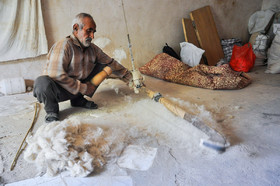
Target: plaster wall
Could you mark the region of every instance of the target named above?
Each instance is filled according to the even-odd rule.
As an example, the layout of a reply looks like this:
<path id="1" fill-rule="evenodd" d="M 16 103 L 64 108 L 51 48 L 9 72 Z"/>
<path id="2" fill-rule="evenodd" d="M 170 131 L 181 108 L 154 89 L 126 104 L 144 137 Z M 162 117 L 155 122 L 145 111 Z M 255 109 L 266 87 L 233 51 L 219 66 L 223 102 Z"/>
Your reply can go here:
<path id="1" fill-rule="evenodd" d="M 266 10 L 271 8 L 272 7 L 277 7 L 279 11 L 280 7 L 280 0 L 263 0 L 262 6 L 262 10 Z"/>
<path id="2" fill-rule="evenodd" d="M 184 41 L 184 37 L 181 20 L 184 17 L 188 17 L 191 11 L 207 5 L 210 5 L 220 38 L 240 38 L 246 43 L 249 37 L 247 29 L 248 20 L 251 14 L 261 9 L 263 0 L 199 0 L 147 0 L 143 1 L 133 0 L 123 0 L 127 18 L 128 26 L 136 68 L 140 67 L 153 58 L 154 56 L 162 51 L 162 47 L 167 43 L 179 53 L 180 49 L 179 43 Z M 95 35 L 95 41 L 99 39 L 99 43 L 107 41 L 108 44 L 103 46 L 103 50 L 109 55 L 120 60 L 123 65 L 131 69 L 127 39 L 127 34 L 122 9 L 121 0 L 99 1 L 101 0 L 82 0 L 78 1 L 74 0 L 42 0 L 42 8 L 49 48 L 57 41 L 72 33 L 71 22 L 75 15 L 81 12 L 86 12 L 91 14 L 94 18 L 97 25 L 97 31 Z M 21 76 L 25 78 L 34 79 L 39 76 L 46 61 L 46 56 L 42 56 L 37 58 L 0 63 L 0 80 L 6 78 Z M 122 53 L 122 57 L 118 56 Z"/>

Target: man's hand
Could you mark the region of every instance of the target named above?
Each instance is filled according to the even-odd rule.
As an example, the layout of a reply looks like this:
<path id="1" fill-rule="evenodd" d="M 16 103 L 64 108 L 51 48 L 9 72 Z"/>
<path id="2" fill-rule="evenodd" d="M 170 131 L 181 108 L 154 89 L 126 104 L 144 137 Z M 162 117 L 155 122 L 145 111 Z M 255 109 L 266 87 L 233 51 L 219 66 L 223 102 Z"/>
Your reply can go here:
<path id="1" fill-rule="evenodd" d="M 144 86 L 143 81 L 143 77 L 138 70 L 134 70 L 130 71 L 127 71 L 126 75 L 123 78 L 123 79 L 127 84 L 130 88 L 134 88 L 134 92 L 137 94 L 138 94 L 140 89 L 141 89 L 142 86 Z"/>
<path id="2" fill-rule="evenodd" d="M 138 94 L 140 89 L 141 89 L 142 86 L 144 86 L 143 81 L 143 77 L 138 70 L 133 70 L 132 72 L 131 70 L 132 76 L 132 83 L 131 81 L 129 86 L 134 88 L 134 92 L 137 94 Z"/>
<path id="3" fill-rule="evenodd" d="M 90 82 L 86 82 L 87 88 L 86 93 L 85 91 L 85 95 L 90 96 L 88 97 L 92 97 L 92 96 L 96 90 L 97 87 L 95 86 Z"/>

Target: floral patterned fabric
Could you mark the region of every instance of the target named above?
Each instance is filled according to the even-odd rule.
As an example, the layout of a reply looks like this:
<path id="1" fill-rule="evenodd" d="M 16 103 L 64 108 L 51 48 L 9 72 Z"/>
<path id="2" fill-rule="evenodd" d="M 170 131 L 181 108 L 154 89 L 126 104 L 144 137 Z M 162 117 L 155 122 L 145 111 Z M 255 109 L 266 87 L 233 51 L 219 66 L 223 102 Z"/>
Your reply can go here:
<path id="1" fill-rule="evenodd" d="M 143 74 L 161 79 L 163 80 L 180 84 L 209 89 L 240 89 L 245 87 L 249 85 L 252 81 L 250 77 L 246 73 L 233 71 L 229 65 L 225 64 L 217 67 L 215 66 L 209 66 L 202 64 L 198 65 L 194 67 L 190 67 L 182 62 L 164 53 L 161 53 L 156 56 L 149 62 L 143 66 L 138 69 Z"/>

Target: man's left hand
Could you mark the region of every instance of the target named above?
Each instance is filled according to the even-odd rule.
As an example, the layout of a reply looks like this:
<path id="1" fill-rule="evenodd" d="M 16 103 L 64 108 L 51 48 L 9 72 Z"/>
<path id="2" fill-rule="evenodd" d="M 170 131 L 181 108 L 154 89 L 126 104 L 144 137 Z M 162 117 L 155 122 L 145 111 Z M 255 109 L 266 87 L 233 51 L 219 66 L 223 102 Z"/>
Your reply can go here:
<path id="1" fill-rule="evenodd" d="M 140 89 L 144 86 L 143 79 L 143 77 L 138 70 L 133 70 L 132 72 L 131 70 L 132 76 L 132 81 L 130 83 L 130 87 L 133 87 L 134 88 L 134 92 L 137 94 L 138 94 Z"/>

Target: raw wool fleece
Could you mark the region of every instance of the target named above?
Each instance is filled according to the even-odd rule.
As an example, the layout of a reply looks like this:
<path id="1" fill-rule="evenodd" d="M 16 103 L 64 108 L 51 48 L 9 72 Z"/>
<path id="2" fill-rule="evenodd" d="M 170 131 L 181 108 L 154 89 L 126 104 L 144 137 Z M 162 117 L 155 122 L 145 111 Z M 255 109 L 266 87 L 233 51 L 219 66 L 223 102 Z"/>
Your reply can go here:
<path id="1" fill-rule="evenodd" d="M 111 136 L 106 141 L 106 135 L 104 130 L 93 125 L 81 124 L 77 119 L 70 119 L 60 122 L 54 122 L 40 127 L 34 136 L 27 139 L 28 146 L 24 155 L 24 159 L 29 162 L 35 163 L 40 171 L 43 171 L 47 166 L 47 173 L 49 176 L 53 176 L 65 170 L 69 170 L 72 176 L 84 177 L 90 174 L 97 167 L 102 168 L 106 162 L 106 155 L 108 155 L 110 151 L 110 147 L 114 140 Z"/>

